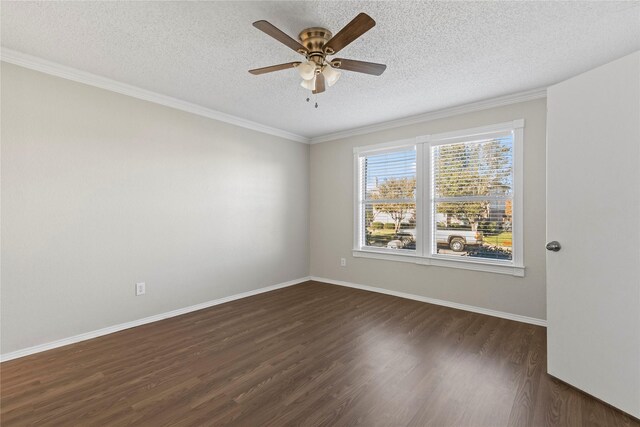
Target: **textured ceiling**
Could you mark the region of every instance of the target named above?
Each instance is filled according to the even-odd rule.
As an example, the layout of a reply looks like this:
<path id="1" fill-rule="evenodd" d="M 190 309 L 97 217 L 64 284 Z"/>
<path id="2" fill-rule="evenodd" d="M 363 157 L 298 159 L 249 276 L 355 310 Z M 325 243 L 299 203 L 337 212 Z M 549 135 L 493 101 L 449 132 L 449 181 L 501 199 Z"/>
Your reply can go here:
<path id="1" fill-rule="evenodd" d="M 225 2 L 1 2 L 1 42 L 4 47 L 308 137 L 313 137 L 535 88 L 544 87 L 640 49 L 640 2 Z M 308 92 L 299 87 L 300 80 L 294 69 L 260 76 L 249 75 L 248 69 L 297 60 L 302 57 L 251 26 L 252 22 L 264 18 L 295 38 L 300 30 L 310 26 L 325 26 L 335 33 L 362 10 L 374 18 L 378 25 L 339 53 L 341 57 L 386 63 L 389 67 L 381 77 L 345 72 L 336 85 L 317 97 L 319 109 L 304 102 Z"/>

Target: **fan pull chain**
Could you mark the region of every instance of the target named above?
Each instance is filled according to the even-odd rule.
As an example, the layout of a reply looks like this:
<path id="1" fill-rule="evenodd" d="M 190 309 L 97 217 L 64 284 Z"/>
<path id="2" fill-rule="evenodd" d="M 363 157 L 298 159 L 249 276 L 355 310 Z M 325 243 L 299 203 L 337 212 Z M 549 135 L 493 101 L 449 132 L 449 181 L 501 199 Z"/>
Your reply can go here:
<path id="1" fill-rule="evenodd" d="M 317 101 L 317 94 L 315 94 L 313 95 L 314 107 L 317 109 L 319 105 Z M 306 100 L 306 102 L 310 102 L 311 101 L 310 97 L 307 97 Z"/>

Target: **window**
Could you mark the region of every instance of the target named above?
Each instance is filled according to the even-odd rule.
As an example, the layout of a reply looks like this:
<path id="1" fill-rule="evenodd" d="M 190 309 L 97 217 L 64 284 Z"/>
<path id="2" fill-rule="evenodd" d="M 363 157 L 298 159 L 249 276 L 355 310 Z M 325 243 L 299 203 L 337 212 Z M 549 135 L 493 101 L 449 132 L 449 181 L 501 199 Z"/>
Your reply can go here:
<path id="1" fill-rule="evenodd" d="M 422 136 L 414 139 L 355 149 L 356 189 L 354 256 L 377 258 L 511 274 L 523 276 L 522 249 L 522 153 L 523 119 L 511 122 L 446 134 Z"/>
<path id="2" fill-rule="evenodd" d="M 513 135 L 508 135 L 432 146 L 430 156 L 433 178 L 431 185 L 433 221 L 432 253 L 453 256 L 463 256 L 489 259 L 512 260 L 512 231 Z"/>
<path id="3" fill-rule="evenodd" d="M 373 248 L 385 248 L 408 251 L 416 251 L 416 153 L 415 146 L 395 150 L 366 154 L 360 157 L 361 184 L 360 213 L 361 218 L 360 225 L 362 229 L 359 235 L 362 237 L 361 246 Z"/>

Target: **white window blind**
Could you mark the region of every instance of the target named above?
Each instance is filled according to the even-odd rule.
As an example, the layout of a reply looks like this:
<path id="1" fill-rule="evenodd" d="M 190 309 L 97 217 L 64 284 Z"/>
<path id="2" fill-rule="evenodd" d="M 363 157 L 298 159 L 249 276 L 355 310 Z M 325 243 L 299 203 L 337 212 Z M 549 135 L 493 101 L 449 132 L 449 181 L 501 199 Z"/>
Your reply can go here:
<path id="1" fill-rule="evenodd" d="M 433 255 L 468 257 L 476 259 L 513 260 L 512 248 L 513 182 L 513 136 L 510 132 L 503 135 L 485 139 L 474 139 L 467 141 L 435 145 L 431 146 L 432 199 L 431 203 L 432 225 L 431 247 Z"/>
<path id="2" fill-rule="evenodd" d="M 361 154 L 359 158 L 360 166 L 360 226 L 361 246 L 400 251 L 415 251 L 416 245 L 416 147 L 412 146 L 394 150 Z"/>

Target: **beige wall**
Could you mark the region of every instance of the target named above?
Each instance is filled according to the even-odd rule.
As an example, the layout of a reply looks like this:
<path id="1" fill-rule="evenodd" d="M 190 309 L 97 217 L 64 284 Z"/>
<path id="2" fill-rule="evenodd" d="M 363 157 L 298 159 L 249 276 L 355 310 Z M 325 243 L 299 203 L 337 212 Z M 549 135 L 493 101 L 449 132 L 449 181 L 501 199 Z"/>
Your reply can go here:
<path id="1" fill-rule="evenodd" d="M 536 318 L 545 318 L 545 257 L 544 248 L 545 176 L 545 100 L 532 101 L 321 144 L 308 146 L 7 64 L 2 62 L 1 204 L 1 259 L 1 354 L 215 299 L 307 276 L 311 275 L 394 290 Z M 525 278 L 445 268 L 352 257 L 353 215 L 352 148 L 425 134 L 470 128 L 521 118 L 525 118 Z M 147 283 L 147 295 L 135 298 L 133 285 L 140 280 Z M 340 256 L 348 259 L 347 267 L 339 267 Z"/>
<path id="2" fill-rule="evenodd" d="M 1 194 L 2 246 L 1 353 L 5 353 L 238 293 L 307 276 L 309 263 L 308 241 L 309 146 L 222 123 L 136 99 L 3 63 L 2 68 Z M 147 282 L 147 295 L 135 298 L 133 285 L 139 281 Z"/>
<path id="3" fill-rule="evenodd" d="M 311 232 L 311 275 L 319 277 L 361 284 L 540 319 L 545 319 L 545 165 L 546 99 L 531 101 L 393 129 L 312 145 L 311 150 Z M 353 147 L 385 142 L 427 134 L 433 134 L 493 124 L 521 118 L 525 118 L 524 143 L 524 261 L 526 269 L 524 278 L 498 274 L 380 260 L 357 258 L 351 256 L 353 237 Z M 340 267 L 340 257 L 347 257 L 347 267 Z"/>

